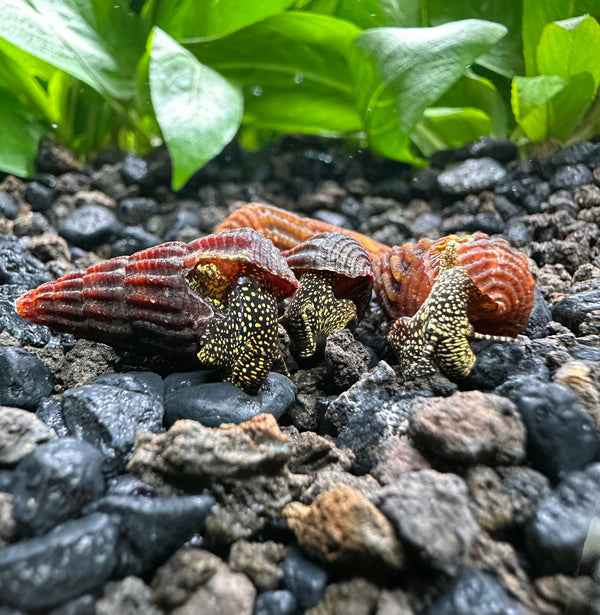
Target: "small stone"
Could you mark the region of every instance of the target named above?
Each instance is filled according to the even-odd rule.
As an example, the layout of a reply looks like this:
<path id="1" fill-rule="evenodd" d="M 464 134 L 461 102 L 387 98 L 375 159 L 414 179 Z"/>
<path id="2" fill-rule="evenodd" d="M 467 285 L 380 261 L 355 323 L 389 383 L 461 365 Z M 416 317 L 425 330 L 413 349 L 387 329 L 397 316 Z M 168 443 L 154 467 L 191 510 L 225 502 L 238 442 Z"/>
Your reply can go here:
<path id="1" fill-rule="evenodd" d="M 224 423 L 242 423 L 262 413 L 268 413 L 279 419 L 295 398 L 296 388 L 291 380 L 281 374 L 271 372 L 257 395 L 249 395 L 230 383 L 224 382 L 206 382 L 207 372 L 191 372 L 182 374 L 172 374 L 165 379 L 165 424 L 168 428 L 180 419 L 192 419 L 211 427 L 216 427 Z"/>
<path id="2" fill-rule="evenodd" d="M 440 173 L 437 179 L 439 186 L 443 192 L 453 195 L 467 194 L 473 192 L 479 192 L 483 190 L 493 189 L 495 185 L 505 178 L 507 173 L 503 166 L 492 158 L 484 157 L 483 158 L 471 159 L 466 160 L 452 169 Z"/>
<path id="3" fill-rule="evenodd" d="M 448 590 L 432 607 L 428 612 L 428 615 L 526 615 L 524 610 L 508 596 L 505 590 L 489 575 L 476 569 L 466 567 L 461 570 Z"/>
<path id="4" fill-rule="evenodd" d="M 450 573 L 456 572 L 467 556 L 470 546 L 479 530 L 470 510 L 467 488 L 463 480 L 454 474 L 444 474 L 431 470 L 421 470 L 403 475 L 394 483 L 382 489 L 375 503 L 392 523 L 401 541 L 416 550 L 424 561 L 434 567 Z"/>
<path id="5" fill-rule="evenodd" d="M 61 402 L 63 416 L 70 436 L 86 441 L 100 449 L 104 456 L 104 471 L 110 476 L 123 470 L 133 450 L 135 435 L 138 430 L 143 429 L 156 433 L 162 431 L 163 406 L 156 396 L 127 390 L 119 387 L 100 384 L 93 384 L 70 389 L 64 393 Z"/>
<path id="6" fill-rule="evenodd" d="M 580 326 L 590 312 L 600 310 L 600 290 L 592 290 L 570 295 L 553 304 L 551 309 L 553 319 L 563 324 L 577 334 Z"/>
<path id="7" fill-rule="evenodd" d="M 71 349 L 66 352 L 57 370 L 57 378 L 62 384 L 64 388 L 71 389 L 94 382 L 97 377 L 106 372 L 114 371 L 114 367 L 118 362 L 119 358 L 115 350 L 109 346 L 83 339 L 77 339 Z"/>
<path id="8" fill-rule="evenodd" d="M 42 399 L 36 410 L 36 414 L 37 418 L 50 428 L 54 430 L 59 438 L 67 437 L 69 434 L 63 418 L 61 403 L 59 399 L 53 397 Z"/>
<path id="9" fill-rule="evenodd" d="M 38 259 L 42 262 L 46 263 L 53 260 L 61 260 L 67 263 L 70 261 L 70 254 L 67 242 L 61 237 L 53 233 L 44 233 L 28 240 L 26 245 L 28 250 Z"/>
<path id="10" fill-rule="evenodd" d="M 14 513 L 13 498 L 12 494 L 4 492 L 0 489 L 0 549 L 6 546 L 14 540 L 16 536 L 16 523 L 14 517 Z"/>
<path id="11" fill-rule="evenodd" d="M 407 472 L 422 470 L 431 468 L 430 464 L 422 454 L 406 439 L 392 437 L 383 441 L 376 454 L 377 464 L 372 468 L 371 473 L 382 485 L 387 485 L 392 484 Z"/>
<path id="12" fill-rule="evenodd" d="M 17 298 L 26 292 L 27 288 L 21 285 L 5 284 L 0 287 L 0 330 L 6 331 L 22 345 L 27 345 L 37 347 L 44 347 L 49 341 L 51 336 L 50 331 L 47 327 L 41 325 L 37 325 L 21 317 L 14 308 L 15 302 Z"/>
<path id="13" fill-rule="evenodd" d="M 586 465 L 595 460 L 600 450 L 600 435 L 591 415 L 578 404 L 575 394 L 567 388 L 561 385 L 530 380 L 511 390 L 507 393 L 517 406 L 527 430 L 527 455 L 532 465 L 552 479 L 558 479 L 562 474 L 575 470 L 583 469 Z"/>
<path id="14" fill-rule="evenodd" d="M 369 474 L 364 474 L 359 476 L 334 467 L 330 469 L 324 469 L 317 472 L 308 488 L 303 491 L 300 500 L 303 504 L 311 504 L 320 495 L 334 490 L 341 486 L 347 486 L 357 491 L 365 498 L 371 499 L 376 492 L 378 492 L 381 486 L 377 480 Z"/>
<path id="15" fill-rule="evenodd" d="M 38 172 L 43 173 L 50 173 L 54 175 L 59 175 L 71 171 L 77 172 L 83 170 L 83 163 L 77 159 L 73 152 L 66 147 L 61 145 L 47 137 L 42 137 L 39 143 L 37 155 L 35 161 L 35 166 Z"/>
<path id="16" fill-rule="evenodd" d="M 104 589 L 104 595 L 97 601 L 95 615 L 162 615 L 162 611 L 152 604 L 150 588 L 139 578 L 134 576 L 129 576 L 119 581 L 114 581 L 107 583 Z"/>
<path id="17" fill-rule="evenodd" d="M 96 597 L 91 594 L 85 594 L 83 595 L 68 601 L 53 609 L 46 614 L 48 615 L 96 615 Z"/>
<path id="18" fill-rule="evenodd" d="M 413 406 L 409 424 L 409 434 L 419 448 L 425 451 L 429 450 L 455 462 L 484 463 L 491 465 L 517 464 L 525 458 L 525 442 L 526 434 L 523 422 L 513 403 L 502 397 L 477 391 L 455 392 L 448 398 L 424 399 Z"/>
<path id="19" fill-rule="evenodd" d="M 58 230 L 60 235 L 73 244 L 84 249 L 92 249 L 103 243 L 111 240 L 119 232 L 119 224 L 114 213 L 102 206 L 96 205 L 85 205 L 72 213 L 63 221 Z"/>
<path id="20" fill-rule="evenodd" d="M 106 486 L 101 471 L 103 459 L 99 451 L 89 444 L 68 438 L 63 438 L 57 441 L 38 446 L 26 457 L 20 461 L 15 470 L 14 497 L 15 518 L 21 533 L 30 536 L 41 535 L 60 523 L 74 517 L 79 516 L 84 506 L 102 495 Z"/>
<path id="21" fill-rule="evenodd" d="M 132 574 L 143 576 L 149 574 L 162 564 L 179 548 L 196 534 L 204 531 L 205 521 L 215 503 L 214 498 L 208 495 L 200 496 L 180 496 L 151 498 L 136 496 L 116 496 L 112 495 L 95 502 L 87 508 L 87 512 L 100 512 L 115 516 L 120 519 L 119 527 L 121 538 L 116 549 L 119 563 L 115 571 L 120 576 Z"/>
<path id="22" fill-rule="evenodd" d="M 573 189 L 586 184 L 594 184 L 594 177 L 592 171 L 584 164 L 567 164 L 557 169 L 550 181 L 551 185 L 554 189 Z"/>
<path id="23" fill-rule="evenodd" d="M 513 509 L 509 495 L 502 489 L 502 482 L 499 476 L 493 469 L 486 466 L 477 465 L 469 468 L 465 478 L 473 504 L 472 511 L 477 521 L 482 528 L 489 531 L 496 531 L 512 523 L 513 519 Z"/>
<path id="24" fill-rule="evenodd" d="M 19 206 L 17 202 L 6 192 L 0 190 L 0 217 L 6 218 L 10 220 L 14 220 L 17 216 L 19 212 Z"/>
<path id="25" fill-rule="evenodd" d="M 129 225 L 141 225 L 151 216 L 158 213 L 159 209 L 157 201 L 151 198 L 145 197 L 132 197 L 123 199 L 118 203 L 116 211 L 118 219 L 124 224 Z"/>
<path id="26" fill-rule="evenodd" d="M 514 524 L 522 524 L 528 521 L 535 514 L 540 502 L 550 491 L 550 483 L 544 475 L 532 468 L 521 466 L 496 467 L 496 471 L 500 477 L 503 491 L 510 499 Z"/>
<path id="27" fill-rule="evenodd" d="M 28 182 L 25 194 L 25 199 L 30 205 L 33 212 L 44 212 L 50 209 L 56 194 L 56 190 L 41 183 L 36 181 Z"/>
<path id="28" fill-rule="evenodd" d="M 124 227 L 119 233 L 119 238 L 112 242 L 110 252 L 111 258 L 116 256 L 127 255 L 155 246 L 162 243 L 161 238 L 138 227 Z"/>
<path id="29" fill-rule="evenodd" d="M 4 406 L 0 406 L 0 466 L 8 466 L 16 464 L 24 457 L 32 452 L 36 446 L 56 439 L 56 433 L 30 412 L 23 409 Z"/>
<path id="30" fill-rule="evenodd" d="M 557 574 L 552 576 L 535 579 L 534 585 L 538 599 L 538 612 L 550 615 L 564 615 L 568 613 L 596 615 L 600 612 L 600 587 L 597 580 L 586 576 L 575 577 Z"/>
<path id="31" fill-rule="evenodd" d="M 387 569 L 398 570 L 404 566 L 404 554 L 390 523 L 368 500 L 357 491 L 343 484 L 336 489 L 317 496 L 309 507 L 297 502 L 291 503 L 284 509 L 284 513 L 301 546 L 311 554 L 323 560 L 337 565 L 347 571 L 359 571 L 363 574 L 376 575 L 384 574 Z"/>
<path id="32" fill-rule="evenodd" d="M 27 289 L 34 288 L 50 280 L 51 278 L 45 265 L 37 259 L 27 250 L 22 242 L 14 236 L 8 235 L 0 235 L 0 285 L 13 284 L 23 286 Z"/>
<path id="33" fill-rule="evenodd" d="M 94 514 L 62 524 L 43 536 L 16 543 L 0 550 L 0 603 L 27 611 L 50 608 L 85 593 L 98 589 L 109 578 L 116 563 L 115 553 L 118 531 L 116 524 L 108 515 Z"/>
<path id="34" fill-rule="evenodd" d="M 219 557 L 208 551 L 196 548 L 184 547 L 171 556 L 155 573 L 151 584 L 153 602 L 169 611 L 185 603 L 194 592 L 213 576 L 223 563 Z"/>
<path id="35" fill-rule="evenodd" d="M 342 329 L 332 333 L 327 337 L 324 354 L 328 370 L 328 386 L 332 387 L 334 391 L 339 392 L 346 390 L 359 380 L 360 376 L 368 370 L 371 357 L 365 346 L 356 340 L 348 329 Z"/>
<path id="36" fill-rule="evenodd" d="M 583 471 L 570 473 L 559 483 L 557 487 L 542 500 L 534 516 L 526 528 L 526 542 L 530 556 L 536 564 L 538 571 L 544 574 L 560 573 L 574 574 L 579 567 L 589 564 L 585 559 L 584 544 L 588 536 L 590 525 L 598 512 L 598 493 L 600 489 L 600 463 L 595 463 Z"/>
<path id="37" fill-rule="evenodd" d="M 315 606 L 323 596 L 328 579 L 328 574 L 326 570 L 319 565 L 306 558 L 302 551 L 291 544 L 287 549 L 287 556 L 283 564 L 284 582 L 284 586 L 293 593 L 301 609 L 306 610 Z"/>
<path id="38" fill-rule="evenodd" d="M 244 574 L 231 572 L 224 563 L 209 580 L 193 593 L 186 603 L 172 610 L 170 615 L 212 615 L 252 615 L 256 591 L 250 580 Z"/>
<path id="39" fill-rule="evenodd" d="M 51 371 L 36 357 L 22 349 L 13 347 L 0 348 L 0 404 L 10 406 L 18 407 L 34 411 L 41 400 L 51 394 L 53 389 L 53 379 Z"/>
<path id="40" fill-rule="evenodd" d="M 232 571 L 245 573 L 260 591 L 271 590 L 275 589 L 283 575 L 283 571 L 279 566 L 284 559 L 286 554 L 285 545 L 271 541 L 261 542 L 251 542 L 242 539 L 237 541 L 231 546 L 228 563 Z"/>
<path id="41" fill-rule="evenodd" d="M 129 154 L 124 160 L 120 170 L 121 176 L 126 185 L 136 184 L 145 188 L 152 186 L 155 182 L 150 176 L 148 163 L 143 159 Z"/>
<path id="42" fill-rule="evenodd" d="M 329 585 L 326 590 L 323 599 L 313 608 L 306 612 L 306 615 L 340 615 L 344 614 L 359 615 L 370 615 L 374 613 L 379 599 L 380 591 L 377 586 L 363 578 L 358 577 L 351 580 L 337 583 Z"/>
<path id="43" fill-rule="evenodd" d="M 297 601 L 293 593 L 288 590 L 283 590 L 278 590 L 266 591 L 259 594 L 256 598 L 253 615 L 295 615 L 298 611 Z"/>

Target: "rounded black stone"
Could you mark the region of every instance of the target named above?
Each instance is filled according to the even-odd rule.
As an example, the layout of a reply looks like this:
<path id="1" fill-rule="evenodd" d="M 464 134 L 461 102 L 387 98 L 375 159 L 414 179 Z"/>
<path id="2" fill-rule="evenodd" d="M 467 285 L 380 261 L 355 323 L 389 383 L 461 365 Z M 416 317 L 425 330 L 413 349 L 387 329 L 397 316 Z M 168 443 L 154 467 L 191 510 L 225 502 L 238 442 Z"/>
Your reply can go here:
<path id="1" fill-rule="evenodd" d="M 14 220 L 17 216 L 19 212 L 19 206 L 10 195 L 5 192 L 0 191 L 0 217 L 4 217 L 8 219 Z"/>
<path id="2" fill-rule="evenodd" d="M 592 172 L 585 164 L 569 164 L 558 168 L 550 182 L 552 187 L 556 189 L 572 189 L 585 184 L 590 184 L 594 183 L 594 177 Z"/>
<path id="3" fill-rule="evenodd" d="M 228 382 L 209 382 L 212 372 L 196 372 L 172 374 L 165 379 L 165 423 L 168 428 L 178 419 L 191 419 L 196 420 L 209 427 L 216 427 L 223 423 L 240 423 L 248 420 L 261 413 L 270 413 L 278 420 L 295 399 L 296 387 L 290 379 L 280 374 L 271 372 L 257 395 L 250 395 Z"/>
<path id="4" fill-rule="evenodd" d="M 577 333 L 579 326 L 583 321 L 588 313 L 595 310 L 600 310 L 600 290 L 591 290 L 567 296 L 552 305 L 552 315 L 553 319 L 563 324 L 573 331 Z"/>
<path id="5" fill-rule="evenodd" d="M 161 243 L 161 239 L 157 236 L 147 232 L 142 228 L 130 226 L 126 227 L 121 230 L 118 238 L 111 245 L 111 257 L 133 254 L 135 252 L 143 250 L 150 247 L 155 246 Z"/>
<path id="6" fill-rule="evenodd" d="M 263 592 L 257 596 L 254 608 L 254 615 L 295 615 L 297 612 L 297 601 L 293 593 L 288 590 L 273 590 Z"/>
<path id="7" fill-rule="evenodd" d="M 49 368 L 36 357 L 22 349 L 13 347 L 0 348 L 0 405 L 12 406 L 33 411 L 42 399 L 49 396 L 53 389 L 53 376 Z"/>
<path id="8" fill-rule="evenodd" d="M 147 220 L 151 216 L 157 213 L 159 209 L 157 201 L 151 198 L 145 197 L 133 197 L 123 199 L 118 203 L 116 211 L 118 219 L 126 225 L 136 225 L 141 224 Z"/>
<path id="9" fill-rule="evenodd" d="M 315 606 L 320 601 L 323 596 L 328 579 L 328 574 L 326 570 L 314 562 L 305 557 L 300 549 L 292 545 L 287 548 L 287 555 L 282 565 L 283 573 L 283 584 L 295 597 L 299 606 L 303 612 Z"/>
<path id="10" fill-rule="evenodd" d="M 35 288 L 43 283 L 52 279 L 46 266 L 32 255 L 24 246 L 18 238 L 10 235 L 0 235 L 0 285 L 11 284 L 20 285 L 28 289 Z"/>
<path id="11" fill-rule="evenodd" d="M 57 441 L 38 446 L 18 464 L 15 470 L 15 484 L 13 492 L 14 514 L 19 532 L 23 535 L 41 535 L 60 523 L 79 515 L 84 506 L 103 495 L 105 487 L 105 482 L 102 473 L 103 458 L 100 452 L 90 444 L 69 438 L 63 438 Z"/>
<path id="12" fill-rule="evenodd" d="M 105 242 L 109 241 L 119 233 L 120 229 L 120 225 L 114 213 L 104 207 L 97 205 L 88 205 L 78 208 L 66 218 L 60 226 L 58 230 L 60 235 L 73 244 L 84 249 L 91 249 Z"/>
<path id="13" fill-rule="evenodd" d="M 31 206 L 32 211 L 37 212 L 43 212 L 48 211 L 51 207 L 56 193 L 55 189 L 37 181 L 28 182 L 25 192 L 25 199 Z"/>
<path id="14" fill-rule="evenodd" d="M 37 347 L 43 347 L 48 343 L 51 337 L 50 331 L 47 327 L 35 324 L 21 317 L 15 310 L 15 302 L 18 297 L 25 293 L 28 289 L 22 285 L 6 284 L 0 287 L 0 330 L 4 330 L 9 333 L 22 344 Z"/>
<path id="15" fill-rule="evenodd" d="M 466 567 L 461 570 L 447 591 L 432 607 L 428 612 L 428 615 L 525 615 L 525 612 L 520 605 L 511 599 L 504 588 L 490 575 L 476 569 Z"/>
<path id="16" fill-rule="evenodd" d="M 442 172 L 438 177 L 438 185 L 443 192 L 452 195 L 467 194 L 471 192 L 478 192 L 483 190 L 492 189 L 501 181 L 506 177 L 507 173 L 503 166 L 495 160 L 488 157 L 465 160 L 454 168 Z"/>

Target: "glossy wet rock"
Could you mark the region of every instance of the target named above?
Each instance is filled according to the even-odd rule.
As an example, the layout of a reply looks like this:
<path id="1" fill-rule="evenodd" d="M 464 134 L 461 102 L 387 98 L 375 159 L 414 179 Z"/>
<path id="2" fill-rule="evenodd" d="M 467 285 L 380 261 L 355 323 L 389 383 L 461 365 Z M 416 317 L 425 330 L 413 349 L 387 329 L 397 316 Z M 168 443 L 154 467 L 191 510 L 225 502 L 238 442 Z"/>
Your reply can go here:
<path id="1" fill-rule="evenodd" d="M 59 228 L 59 234 L 73 244 L 84 249 L 91 249 L 99 245 L 104 242 L 111 240 L 119 231 L 119 224 L 115 215 L 113 212 L 99 205 L 87 205 L 72 213 L 70 216 L 65 219 Z"/>
<path id="2" fill-rule="evenodd" d="M 472 159 L 466 160 L 452 169 L 445 171 L 438 176 L 438 183 L 443 192 L 450 194 L 461 194 L 493 188 L 495 185 L 506 177 L 506 172 L 502 165 L 493 159 L 488 157 Z"/>
<path id="3" fill-rule="evenodd" d="M 53 389 L 53 376 L 49 368 L 36 357 L 22 349 L 12 347 L 0 348 L 0 404 L 18 407 L 34 411 L 40 401 L 51 394 Z"/>

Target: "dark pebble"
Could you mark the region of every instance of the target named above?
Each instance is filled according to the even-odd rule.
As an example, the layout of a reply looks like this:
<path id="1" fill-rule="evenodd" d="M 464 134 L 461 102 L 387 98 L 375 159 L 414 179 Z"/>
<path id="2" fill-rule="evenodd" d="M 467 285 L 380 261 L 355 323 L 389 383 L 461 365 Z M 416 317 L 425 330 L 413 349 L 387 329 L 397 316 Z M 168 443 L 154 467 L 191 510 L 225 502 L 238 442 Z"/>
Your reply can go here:
<path id="1" fill-rule="evenodd" d="M 271 591 L 266 591 L 258 595 L 255 602 L 253 615 L 296 615 L 297 611 L 297 601 L 293 593 L 287 590 L 275 590 Z"/>
<path id="2" fill-rule="evenodd" d="M 93 384 L 70 389 L 64 393 L 61 402 L 63 417 L 70 435 L 78 439 L 87 441 L 98 448 L 105 455 L 104 470 L 107 475 L 114 475 L 123 470 L 133 449 L 135 434 L 140 428 L 156 433 L 162 431 L 163 407 L 162 402 L 154 395 L 130 391 L 119 387 L 100 384 Z"/>
<path id="3" fill-rule="evenodd" d="M 516 343 L 500 343 L 480 342 L 472 345 L 477 357 L 476 362 L 471 373 L 465 380 L 469 387 L 478 388 L 482 390 L 491 390 L 503 383 L 511 376 L 522 373 L 521 362 L 524 358 L 523 351 Z"/>
<path id="4" fill-rule="evenodd" d="M 592 290 L 567 296 L 555 303 L 552 307 L 552 316 L 554 320 L 563 324 L 577 334 L 579 327 L 589 312 L 596 310 L 600 310 L 600 290 Z"/>
<path id="5" fill-rule="evenodd" d="M 159 209 L 157 201 L 151 198 L 145 197 L 132 197 L 123 199 L 118 203 L 116 211 L 118 219 L 124 224 L 129 225 L 141 225 L 151 216 L 157 213 Z"/>
<path id="6" fill-rule="evenodd" d="M 117 547 L 118 566 L 115 573 L 120 576 L 149 574 L 166 561 L 175 551 L 196 534 L 203 532 L 205 520 L 215 503 L 214 497 L 206 496 L 178 496 L 155 498 L 127 496 L 108 496 L 90 505 L 89 512 L 101 512 L 117 516 L 120 520 L 119 526 L 121 538 Z"/>
<path id="7" fill-rule="evenodd" d="M 164 236 L 165 241 L 170 241 L 177 240 L 182 231 L 187 228 L 198 228 L 200 223 L 199 212 L 186 209 L 180 209 L 176 214 L 174 222 L 170 225 L 168 230 Z"/>
<path id="8" fill-rule="evenodd" d="M 51 337 L 50 331 L 47 327 L 35 324 L 21 317 L 15 310 L 15 300 L 20 296 L 25 293 L 28 289 L 24 286 L 12 284 L 6 284 L 0 287 L 0 330 L 4 330 L 9 333 L 23 345 L 28 345 L 36 347 L 43 347 L 48 343 Z"/>
<path id="9" fill-rule="evenodd" d="M 124 160 L 120 169 L 121 176 L 126 185 L 136 185 L 146 191 L 157 185 L 158 179 L 154 177 L 151 172 L 150 167 L 147 161 L 141 158 L 135 156 L 129 155 Z"/>
<path id="10" fill-rule="evenodd" d="M 162 401 L 164 392 L 163 380 L 159 375 L 153 372 L 133 372 L 129 373 L 117 373 L 103 374 L 99 376 L 94 380 L 94 384 L 100 384 L 114 386 L 129 391 L 151 396 L 158 402 Z"/>
<path id="11" fill-rule="evenodd" d="M 27 610 L 46 609 L 56 606 L 83 594 L 99 589 L 111 575 L 116 563 L 115 551 L 118 534 L 118 529 L 113 518 L 104 514 L 94 514 L 72 521 L 67 521 L 43 536 L 13 544 L 0 550 L 0 601 L 6 605 Z"/>
<path id="12" fill-rule="evenodd" d="M 546 326 L 553 318 L 552 314 L 549 307 L 540 290 L 536 286 L 534 294 L 534 305 L 530 314 L 529 321 L 524 333 L 527 336 L 533 339 L 541 338 L 546 336 Z"/>
<path id="13" fill-rule="evenodd" d="M 496 234 L 504 232 L 505 228 L 505 223 L 499 213 L 483 212 L 472 216 L 458 215 L 443 221 L 441 225 L 441 229 L 443 233 L 448 234 L 458 232 L 471 232 L 480 231 L 489 234 Z"/>
<path id="14" fill-rule="evenodd" d="M 33 181 L 28 183 L 25 192 L 25 199 L 30 205 L 33 212 L 47 212 L 51 207 L 56 193 L 55 189 L 37 181 Z"/>
<path id="15" fill-rule="evenodd" d="M 504 393 L 518 406 L 527 430 L 527 450 L 528 458 L 532 466 L 555 481 L 563 474 L 581 469 L 596 459 L 600 453 L 600 436 L 591 415 L 577 402 L 577 398 L 571 390 L 559 384 L 542 382 L 525 378 L 522 384 Z"/>
<path id="16" fill-rule="evenodd" d="M 130 474 L 121 474 L 110 479 L 107 484 L 106 495 L 109 496 L 142 496 L 151 497 L 156 495 L 154 490 L 148 485 L 136 477 Z"/>
<path id="17" fill-rule="evenodd" d="M 13 347 L 0 348 L 0 405 L 12 406 L 34 411 L 41 400 L 51 394 L 53 389 L 53 376 L 49 368 L 36 357 L 22 349 Z"/>
<path id="18" fill-rule="evenodd" d="M 302 612 L 315 606 L 323 597 L 328 579 L 328 575 L 327 571 L 317 564 L 306 558 L 300 550 L 292 545 L 287 548 L 287 555 L 282 565 L 283 573 L 283 584 L 295 597 Z"/>
<path id="19" fill-rule="evenodd" d="M 459 148 L 454 150 L 441 150 L 434 153 L 431 157 L 430 161 L 431 165 L 437 168 L 442 168 L 453 162 L 458 162 L 466 159 L 487 157 L 492 158 L 500 162 L 508 162 L 515 159 L 517 155 L 517 149 L 514 143 L 508 140 L 494 139 L 487 137 L 482 137 Z"/>
<path id="20" fill-rule="evenodd" d="M 133 253 L 159 244 L 163 241 L 157 236 L 148 232 L 141 228 L 137 227 L 125 227 L 120 231 L 119 236 L 111 245 L 110 257 L 133 254 Z"/>
<path id="21" fill-rule="evenodd" d="M 555 189 L 572 189 L 582 185 L 594 183 L 594 177 L 592 172 L 585 164 L 568 164 L 557 169 L 550 181 L 551 186 Z"/>
<path id="22" fill-rule="evenodd" d="M 589 535 L 590 525 L 598 514 L 598 493 L 600 493 L 600 464 L 594 464 L 583 471 L 570 474 L 549 494 L 542 500 L 533 518 L 526 529 L 526 542 L 531 559 L 535 562 L 539 574 L 553 574 L 557 572 L 568 574 L 577 574 L 578 569 L 591 563 L 582 560 L 585 542 Z"/>
<path id="23" fill-rule="evenodd" d="M 600 143 L 596 143 L 588 141 L 574 144 L 559 150 L 552 155 L 549 160 L 550 164 L 556 167 L 581 163 L 597 166 L 600 162 Z"/>
<path id="24" fill-rule="evenodd" d="M 73 244 L 84 249 L 91 249 L 114 238 L 120 232 L 120 225 L 114 213 L 102 206 L 96 205 L 87 205 L 77 209 L 66 218 L 59 227 L 58 231 L 60 235 Z"/>
<path id="25" fill-rule="evenodd" d="M 90 594 L 85 594 L 67 602 L 48 612 L 47 615 L 96 615 L 96 598 Z"/>
<path id="26" fill-rule="evenodd" d="M 105 483 L 102 473 L 102 455 L 97 449 L 87 443 L 68 438 L 63 438 L 57 441 L 38 446 L 18 464 L 15 470 L 15 483 L 13 491 L 14 515 L 20 533 L 27 536 L 40 535 L 62 522 L 79 515 L 84 506 L 103 495 Z"/>
<path id="27" fill-rule="evenodd" d="M 494 188 L 496 184 L 505 178 L 507 173 L 504 167 L 494 159 L 485 156 L 485 158 L 469 159 L 465 161 L 453 168 L 440 173 L 437 179 L 440 188 L 445 194 L 455 195 L 466 194 Z"/>
<path id="28" fill-rule="evenodd" d="M 293 382 L 287 377 L 272 371 L 257 395 L 249 395 L 227 382 L 207 382 L 210 372 L 194 372 L 173 374 L 165 378 L 165 424 L 168 428 L 179 419 L 194 419 L 206 426 L 215 427 L 225 423 L 240 423 L 248 420 L 261 413 L 270 413 L 278 420 L 294 400 L 297 389 Z"/>
<path id="29" fill-rule="evenodd" d="M 320 209 L 312 213 L 312 217 L 320 221 L 340 227 L 348 229 L 352 229 L 354 228 L 346 215 L 332 211 Z"/>
<path id="30" fill-rule="evenodd" d="M 56 434 L 61 438 L 68 436 L 68 430 L 63 418 L 61 401 L 56 398 L 50 397 L 42 400 L 38 405 L 36 411 L 36 416 L 45 424 L 49 427 L 55 430 Z"/>
<path id="31" fill-rule="evenodd" d="M 19 212 L 19 206 L 10 195 L 5 192 L 0 191 L 0 217 L 4 217 L 13 221 L 17 216 Z"/>
<path id="32" fill-rule="evenodd" d="M 432 607 L 428 612 L 428 615 L 525 615 L 523 608 L 511 599 L 503 587 L 499 585 L 492 576 L 479 570 L 471 568 L 462 568 L 447 591 Z"/>
<path id="33" fill-rule="evenodd" d="M 0 235 L 0 285 L 10 284 L 21 285 L 28 289 L 35 288 L 43 283 L 52 279 L 45 265 L 35 258 L 31 254 L 16 237 L 9 235 Z"/>

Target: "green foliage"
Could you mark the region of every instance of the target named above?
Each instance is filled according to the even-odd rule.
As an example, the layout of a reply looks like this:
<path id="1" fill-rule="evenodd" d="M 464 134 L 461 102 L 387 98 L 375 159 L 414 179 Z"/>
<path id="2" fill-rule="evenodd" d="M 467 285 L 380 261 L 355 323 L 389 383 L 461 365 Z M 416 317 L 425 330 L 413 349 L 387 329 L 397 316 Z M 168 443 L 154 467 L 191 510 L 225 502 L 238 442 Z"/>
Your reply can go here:
<path id="1" fill-rule="evenodd" d="M 480 136 L 512 137 L 519 143 L 555 139 L 563 143 L 592 135 L 599 126 L 600 48 L 600 0 L 516 0 L 512 2 L 421 0 L 149 0 L 4 0 L 0 21 L 0 170 L 30 176 L 40 136 L 50 134 L 84 157 L 109 144 L 140 153 L 163 141 L 173 160 L 173 186 L 176 190 L 237 135 L 244 145 L 257 146 L 273 133 L 305 133 L 359 139 L 381 155 L 418 164 L 438 149 L 456 147 Z"/>

